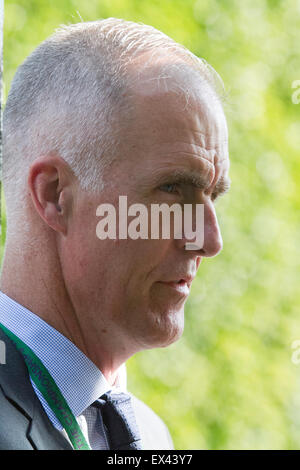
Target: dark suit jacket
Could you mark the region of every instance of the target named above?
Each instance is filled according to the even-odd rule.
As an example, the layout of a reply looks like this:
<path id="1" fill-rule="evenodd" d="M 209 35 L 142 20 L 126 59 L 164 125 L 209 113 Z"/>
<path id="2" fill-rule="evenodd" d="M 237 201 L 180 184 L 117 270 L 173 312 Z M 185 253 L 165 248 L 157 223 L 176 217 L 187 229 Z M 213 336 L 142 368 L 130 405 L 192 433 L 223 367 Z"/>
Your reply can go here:
<path id="1" fill-rule="evenodd" d="M 72 446 L 64 436 L 52 424 L 42 406 L 31 384 L 27 367 L 24 360 L 11 341 L 0 328 L 0 339 L 5 343 L 6 349 L 6 364 L 0 364 L 0 450 L 72 450 Z"/>

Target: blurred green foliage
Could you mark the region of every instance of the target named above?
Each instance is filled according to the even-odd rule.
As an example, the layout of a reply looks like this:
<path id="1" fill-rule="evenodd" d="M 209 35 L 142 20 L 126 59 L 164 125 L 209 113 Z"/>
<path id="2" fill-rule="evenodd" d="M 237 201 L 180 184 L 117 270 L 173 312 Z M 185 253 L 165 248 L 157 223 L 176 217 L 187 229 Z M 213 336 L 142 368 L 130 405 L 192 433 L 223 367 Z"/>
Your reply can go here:
<path id="1" fill-rule="evenodd" d="M 223 252 L 215 259 L 203 260 L 186 307 L 186 326 L 182 339 L 168 348 L 142 352 L 128 361 L 129 389 L 153 408 L 167 422 L 177 449 L 300 449 L 300 366 L 292 362 L 292 342 L 300 337 L 299 285 L 300 241 L 299 209 L 300 205 L 299 177 L 300 173 L 300 106 L 292 102 L 292 82 L 300 79 L 299 45 L 300 41 L 300 2 L 295 0 L 97 0 L 5 0 L 4 67 L 5 98 L 16 68 L 32 50 L 61 24 L 92 20 L 113 16 L 153 25 L 207 60 L 223 78 L 227 91 L 225 109 L 229 123 L 232 188 L 230 194 L 216 204 L 224 242 Z"/>

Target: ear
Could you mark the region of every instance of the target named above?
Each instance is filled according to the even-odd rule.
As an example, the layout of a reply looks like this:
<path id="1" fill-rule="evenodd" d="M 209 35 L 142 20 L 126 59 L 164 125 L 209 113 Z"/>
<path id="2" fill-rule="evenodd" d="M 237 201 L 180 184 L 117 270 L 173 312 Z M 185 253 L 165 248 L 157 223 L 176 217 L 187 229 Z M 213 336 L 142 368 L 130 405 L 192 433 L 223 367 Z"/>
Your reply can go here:
<path id="1" fill-rule="evenodd" d="M 55 155 L 47 155 L 36 159 L 32 164 L 29 171 L 28 180 L 28 185 L 30 193 L 35 209 L 47 225 L 56 231 L 66 235 L 67 231 L 68 221 L 72 206 L 72 197 L 71 184 L 72 174 L 68 165 L 62 158 Z"/>

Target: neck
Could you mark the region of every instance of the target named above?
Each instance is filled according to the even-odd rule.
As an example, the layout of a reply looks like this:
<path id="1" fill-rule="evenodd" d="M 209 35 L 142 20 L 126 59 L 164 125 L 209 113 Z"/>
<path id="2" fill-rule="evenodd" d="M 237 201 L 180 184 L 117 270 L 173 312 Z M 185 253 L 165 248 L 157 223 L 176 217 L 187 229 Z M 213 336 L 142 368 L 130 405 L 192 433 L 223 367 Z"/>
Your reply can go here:
<path id="1" fill-rule="evenodd" d="M 68 294 L 63 277 L 57 250 L 50 249 L 50 240 L 45 240 L 44 244 L 39 244 L 38 251 L 35 247 L 28 250 L 23 246 L 16 251 L 14 246 L 22 246 L 15 243 L 13 246 L 8 238 L 3 262 L 0 287 L 1 291 L 26 308 L 40 317 L 75 344 L 101 371 L 110 385 L 114 385 L 120 367 L 128 357 L 115 357 L 108 346 L 95 334 L 94 338 L 89 337 L 92 328 L 84 328 L 79 320 L 83 317 L 77 313 Z"/>

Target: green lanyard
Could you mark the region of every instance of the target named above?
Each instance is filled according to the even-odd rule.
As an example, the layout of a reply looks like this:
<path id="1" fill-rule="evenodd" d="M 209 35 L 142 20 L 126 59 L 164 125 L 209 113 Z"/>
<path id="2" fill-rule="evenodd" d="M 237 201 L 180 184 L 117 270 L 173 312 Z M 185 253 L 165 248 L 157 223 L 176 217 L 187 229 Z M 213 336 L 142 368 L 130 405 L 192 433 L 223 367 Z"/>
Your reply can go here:
<path id="1" fill-rule="evenodd" d="M 44 365 L 31 349 L 21 340 L 3 325 L 0 322 L 0 327 L 13 342 L 17 349 L 22 355 L 28 368 L 29 373 L 31 378 L 41 393 L 58 420 L 66 431 L 75 450 L 91 450 L 72 412 L 57 385 Z"/>

